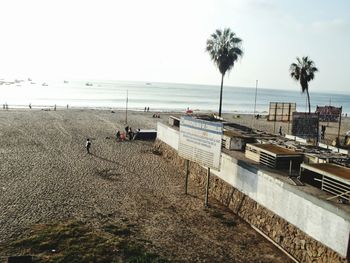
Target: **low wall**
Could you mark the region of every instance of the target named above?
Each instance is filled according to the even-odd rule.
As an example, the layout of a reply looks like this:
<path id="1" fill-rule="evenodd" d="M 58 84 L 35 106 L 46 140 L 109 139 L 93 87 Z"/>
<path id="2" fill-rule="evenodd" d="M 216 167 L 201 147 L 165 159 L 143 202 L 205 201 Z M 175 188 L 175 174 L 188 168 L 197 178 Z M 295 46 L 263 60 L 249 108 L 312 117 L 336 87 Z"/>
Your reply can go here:
<path id="1" fill-rule="evenodd" d="M 297 187 L 287 184 L 263 171 L 223 153 L 221 160 L 221 171 L 210 170 L 217 176 L 212 178 L 210 194 L 239 215 L 245 220 L 259 229 L 292 255 L 300 261 L 308 261 L 319 260 L 319 262 L 346 262 L 350 232 L 349 215 L 326 202 L 301 191 Z M 175 141 L 178 141 L 178 131 L 172 133 L 173 129 L 165 125 L 158 125 L 158 133 L 163 135 L 158 139 L 165 143 L 158 144 L 168 157 L 175 158 L 176 162 L 182 165 L 183 160 L 177 156 L 177 150 Z M 191 172 L 199 186 L 204 184 L 203 168 L 197 165 L 191 164 Z"/>
<path id="2" fill-rule="evenodd" d="M 179 131 L 172 128 L 168 126 L 158 122 L 157 125 L 157 139 L 158 139 L 166 143 L 177 151 L 178 149 L 179 135 Z"/>

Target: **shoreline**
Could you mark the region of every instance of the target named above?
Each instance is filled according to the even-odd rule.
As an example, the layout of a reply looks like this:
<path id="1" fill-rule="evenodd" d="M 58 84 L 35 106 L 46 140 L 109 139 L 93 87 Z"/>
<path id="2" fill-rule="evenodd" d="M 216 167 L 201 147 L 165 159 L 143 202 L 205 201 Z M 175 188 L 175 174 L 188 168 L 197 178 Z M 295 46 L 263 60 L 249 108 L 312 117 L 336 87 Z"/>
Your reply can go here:
<path id="1" fill-rule="evenodd" d="M 32 109 L 29 109 L 29 104 L 27 105 L 8 105 L 8 110 L 35 110 L 54 109 L 55 105 L 31 105 Z M 91 110 L 89 109 L 98 110 L 108 110 L 125 111 L 126 109 L 122 107 L 104 106 L 73 106 L 69 105 L 68 109 L 85 110 Z M 171 109 L 159 108 L 151 108 L 146 112 L 175 113 L 179 113 L 186 114 L 186 109 L 175 108 Z M 217 114 L 217 111 L 213 110 L 209 110 L 203 109 L 204 110 L 196 109 L 191 109 L 194 114 Z M 253 115 L 253 112 L 247 111 L 223 111 L 222 114 L 236 114 L 249 115 Z M 140 112 L 144 112 L 144 108 L 132 107 L 128 107 L 128 111 Z M 265 116 L 269 115 L 267 111 L 256 111 L 255 114 L 259 114 Z M 62 105 L 56 104 L 56 109 L 67 109 L 67 105 Z M 3 108 L 0 108 L 0 111 L 7 111 Z M 5 104 L 1 104 L 0 106 L 6 105 Z"/>

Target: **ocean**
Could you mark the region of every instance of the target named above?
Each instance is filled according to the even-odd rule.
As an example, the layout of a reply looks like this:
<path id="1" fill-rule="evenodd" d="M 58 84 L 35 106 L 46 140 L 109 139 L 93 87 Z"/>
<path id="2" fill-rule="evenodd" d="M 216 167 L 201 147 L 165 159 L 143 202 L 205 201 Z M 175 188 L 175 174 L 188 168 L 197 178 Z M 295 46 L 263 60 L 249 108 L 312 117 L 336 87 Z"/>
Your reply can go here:
<path id="1" fill-rule="evenodd" d="M 103 108 L 126 109 L 126 99 L 128 99 L 128 109 L 141 110 L 148 106 L 151 111 L 183 111 L 189 108 L 196 111 L 218 111 L 220 85 L 197 85 L 189 84 L 132 82 L 120 81 L 60 81 L 43 83 L 44 82 L 26 81 L 8 84 L 4 83 L 0 84 L 0 105 L 6 103 L 11 107 L 28 107 L 30 102 L 33 108 L 57 105 L 57 107 L 66 107 L 67 103 L 71 107 L 80 107 Z M 301 94 L 300 87 L 296 85 L 294 90 L 278 90 L 258 88 L 257 94 L 256 111 L 262 114 L 267 113 L 269 106 L 269 102 L 295 102 L 299 111 L 307 111 L 306 94 Z M 223 112 L 234 113 L 250 113 L 254 112 L 255 88 L 224 86 L 223 99 Z M 332 106 L 343 107 L 343 113 L 350 113 L 350 94 L 314 92 L 311 87 L 310 92 L 312 110 L 316 109 L 316 105 L 322 106 L 331 104 Z"/>

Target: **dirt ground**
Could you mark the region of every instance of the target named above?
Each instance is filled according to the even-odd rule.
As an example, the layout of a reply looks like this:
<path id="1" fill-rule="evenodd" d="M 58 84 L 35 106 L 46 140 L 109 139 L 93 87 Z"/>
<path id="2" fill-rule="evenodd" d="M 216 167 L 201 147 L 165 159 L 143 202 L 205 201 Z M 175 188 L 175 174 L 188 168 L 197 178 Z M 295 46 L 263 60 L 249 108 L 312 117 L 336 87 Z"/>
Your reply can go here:
<path id="1" fill-rule="evenodd" d="M 126 220 L 137 229 L 137 239 L 144 244 L 147 249 L 173 261 L 186 262 L 289 262 L 288 258 L 280 251 L 239 218 L 211 200 L 211 206 L 206 210 L 203 205 L 203 189 L 198 189 L 192 184 L 189 189 L 190 195 L 183 195 L 184 172 L 152 152 L 152 142 L 136 141 L 116 142 L 113 138 L 116 129 L 124 129 L 125 113 L 97 110 L 63 110 L 57 111 L 21 110 L 0 111 L 0 245 L 27 235 L 29 227 L 38 223 L 63 222 L 71 219 L 85 221 L 98 227 L 101 222 Z M 163 114 L 160 119 L 152 119 L 152 113 L 133 112 L 128 115 L 128 124 L 134 128 L 155 128 L 157 121 L 167 122 L 167 115 Z M 91 155 L 87 154 L 83 144 L 88 137 L 92 139 Z M 0 256 L 7 256 L 11 251 L 0 251 Z"/>

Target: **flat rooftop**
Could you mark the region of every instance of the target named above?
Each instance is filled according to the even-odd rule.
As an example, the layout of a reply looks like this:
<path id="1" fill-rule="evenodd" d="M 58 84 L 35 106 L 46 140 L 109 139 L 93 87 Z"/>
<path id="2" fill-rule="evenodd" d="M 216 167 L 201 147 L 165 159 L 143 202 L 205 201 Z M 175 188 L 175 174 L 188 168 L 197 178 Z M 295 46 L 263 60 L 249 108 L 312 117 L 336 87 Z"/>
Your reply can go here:
<path id="1" fill-rule="evenodd" d="M 317 163 L 315 164 L 303 164 L 302 167 L 309 170 L 319 173 L 319 174 L 334 177 L 334 176 L 339 177 L 346 180 L 350 183 L 350 168 L 348 168 L 334 164 L 330 163 Z"/>
<path id="2" fill-rule="evenodd" d="M 253 144 L 248 144 L 251 146 L 255 146 L 253 147 L 258 148 L 266 152 L 273 153 L 271 154 L 278 155 L 298 155 L 298 156 L 302 155 L 302 153 L 293 151 L 283 147 L 278 146 L 274 144 L 263 144 L 255 143 Z"/>

